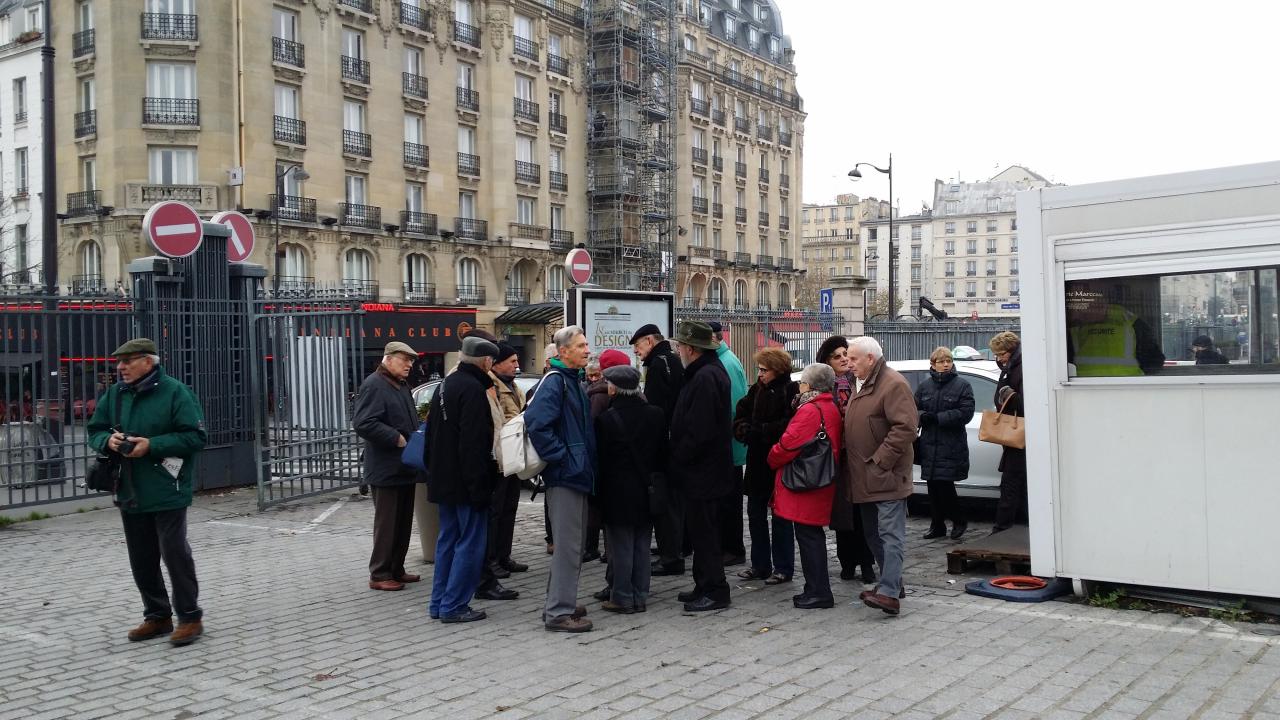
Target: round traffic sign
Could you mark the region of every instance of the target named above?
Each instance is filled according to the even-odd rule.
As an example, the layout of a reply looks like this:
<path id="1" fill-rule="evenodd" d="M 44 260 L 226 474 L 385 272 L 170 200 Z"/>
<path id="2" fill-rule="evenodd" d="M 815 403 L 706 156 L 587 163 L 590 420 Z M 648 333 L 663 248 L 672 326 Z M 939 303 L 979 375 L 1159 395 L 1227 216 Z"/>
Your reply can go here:
<path id="1" fill-rule="evenodd" d="M 580 285 L 589 281 L 592 275 L 593 263 L 590 255 L 585 249 L 575 248 L 567 254 L 564 265 L 567 274 L 575 285 Z"/>
<path id="2" fill-rule="evenodd" d="M 971 311 L 971 314 L 970 319 L 973 320 L 977 320 L 979 316 L 979 314 L 977 310 L 976 309 Z"/>
<path id="3" fill-rule="evenodd" d="M 170 257 L 181 258 L 191 255 L 199 248 L 203 235 L 202 222 L 195 210 L 185 203 L 173 201 L 154 204 L 144 215 L 142 226 L 143 238 L 151 243 L 160 252 Z"/>
<path id="4" fill-rule="evenodd" d="M 216 214 L 211 218 L 211 222 L 226 225 L 230 228 L 231 234 L 227 241 L 227 256 L 229 262 L 245 262 L 253 251 L 255 244 L 255 233 L 252 224 L 246 216 L 236 211 L 223 211 Z"/>

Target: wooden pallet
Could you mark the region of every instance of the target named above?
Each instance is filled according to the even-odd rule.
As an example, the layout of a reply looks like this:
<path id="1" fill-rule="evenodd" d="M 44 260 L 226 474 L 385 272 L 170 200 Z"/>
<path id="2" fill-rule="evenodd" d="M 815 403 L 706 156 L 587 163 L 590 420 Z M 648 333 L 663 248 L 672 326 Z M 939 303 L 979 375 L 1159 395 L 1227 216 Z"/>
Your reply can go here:
<path id="1" fill-rule="evenodd" d="M 1030 574 L 1029 534 L 1026 526 L 1015 526 L 1010 529 L 955 548 L 947 553 L 947 573 L 952 574 L 964 574 L 976 565 L 983 564 L 994 565 L 996 573 L 1003 575 L 1012 574 Z"/>

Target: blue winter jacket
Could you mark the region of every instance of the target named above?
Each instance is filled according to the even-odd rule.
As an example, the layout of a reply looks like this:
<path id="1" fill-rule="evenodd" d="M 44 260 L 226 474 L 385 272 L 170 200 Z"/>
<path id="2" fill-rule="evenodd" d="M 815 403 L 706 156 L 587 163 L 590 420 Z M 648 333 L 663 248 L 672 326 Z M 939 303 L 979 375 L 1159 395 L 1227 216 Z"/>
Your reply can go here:
<path id="1" fill-rule="evenodd" d="M 525 411 L 526 431 L 538 454 L 548 465 L 541 474 L 546 487 L 566 487 L 586 493 L 593 493 L 595 486 L 596 445 L 587 397 L 578 381 L 578 371 L 553 365 L 541 382 Z"/>

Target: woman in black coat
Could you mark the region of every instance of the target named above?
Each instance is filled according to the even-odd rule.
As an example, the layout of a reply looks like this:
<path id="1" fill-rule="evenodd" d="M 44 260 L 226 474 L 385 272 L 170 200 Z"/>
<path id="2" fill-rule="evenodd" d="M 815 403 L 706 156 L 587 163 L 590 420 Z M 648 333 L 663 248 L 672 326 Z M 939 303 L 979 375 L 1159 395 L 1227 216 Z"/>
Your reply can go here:
<path id="1" fill-rule="evenodd" d="M 931 529 L 923 536 L 926 541 L 947 535 L 946 520 L 952 521 L 951 539 L 959 539 L 967 529 L 967 522 L 960 509 L 954 483 L 967 478 L 969 467 L 968 440 L 966 426 L 974 415 L 975 403 L 971 385 L 956 373 L 952 353 L 947 347 L 939 347 L 930 355 L 931 369 L 929 378 L 921 382 L 915 393 L 921 431 L 917 447 L 916 461 L 927 484 L 931 514 Z"/>
<path id="2" fill-rule="evenodd" d="M 1000 497 L 993 532 L 998 532 L 1009 528 L 1020 520 L 1025 523 L 1028 515 L 1026 486 L 1027 480 L 1026 457 L 1024 449 L 1004 447 L 998 469 L 1001 473 Z M 989 344 L 1002 371 L 998 381 L 994 401 L 995 405 L 1003 414 L 1024 417 L 1020 338 L 1014 333 L 1006 331 L 993 337 Z"/>
<path id="3" fill-rule="evenodd" d="M 735 407 L 734 424 L 735 438 L 747 445 L 747 460 L 745 473 L 751 566 L 737 574 L 744 579 L 763 579 L 768 585 L 790 581 L 794 570 L 794 530 L 792 522 L 774 515 L 772 519 L 772 538 L 770 532 L 769 509 L 774 487 L 775 471 L 768 466 L 768 452 L 782 436 L 793 414 L 792 404 L 799 391 L 797 384 L 790 379 L 792 360 L 789 354 L 779 348 L 765 348 L 756 353 L 755 360 L 759 377 Z"/>

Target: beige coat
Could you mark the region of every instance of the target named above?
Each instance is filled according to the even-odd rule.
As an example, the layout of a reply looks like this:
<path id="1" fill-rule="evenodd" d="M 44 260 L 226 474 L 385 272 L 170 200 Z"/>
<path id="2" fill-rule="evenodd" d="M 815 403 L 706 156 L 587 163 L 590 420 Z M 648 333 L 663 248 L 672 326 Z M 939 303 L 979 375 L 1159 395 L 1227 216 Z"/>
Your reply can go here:
<path id="1" fill-rule="evenodd" d="M 525 400 L 523 394 L 517 391 L 514 387 L 510 388 L 491 371 L 490 375 L 494 382 L 499 406 L 504 417 L 504 423 L 510 420 L 523 411 L 525 406 Z"/>
<path id="2" fill-rule="evenodd" d="M 884 359 L 879 359 L 861 390 L 851 397 L 846 408 L 843 438 L 849 482 L 849 498 L 854 504 L 904 499 L 913 493 L 913 442 L 917 434 L 918 414 L 910 386 L 900 373 L 888 367 Z"/>

